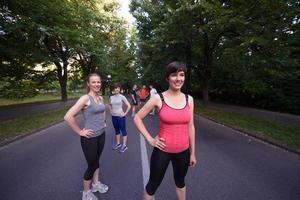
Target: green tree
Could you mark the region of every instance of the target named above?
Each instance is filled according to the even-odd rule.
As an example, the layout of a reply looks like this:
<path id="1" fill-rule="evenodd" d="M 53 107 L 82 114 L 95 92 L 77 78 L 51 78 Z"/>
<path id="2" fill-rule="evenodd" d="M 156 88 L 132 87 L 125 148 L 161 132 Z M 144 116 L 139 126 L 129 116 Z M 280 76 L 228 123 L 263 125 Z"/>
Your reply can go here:
<path id="1" fill-rule="evenodd" d="M 15 67 L 20 75 L 28 73 L 29 69 L 33 69 L 36 64 L 42 64 L 46 66 L 53 63 L 56 67 L 57 78 L 60 84 L 62 100 L 67 100 L 67 84 L 69 67 L 74 68 L 72 76 L 85 76 L 91 72 L 100 71 L 105 74 L 111 61 L 108 56 L 111 51 L 114 41 L 120 43 L 125 41 L 116 40 L 114 34 L 119 35 L 118 31 L 125 32 L 119 28 L 123 23 L 116 14 L 116 10 L 118 7 L 118 2 L 105 2 L 93 0 L 86 1 L 80 0 L 66 0 L 60 1 L 56 0 L 52 1 L 41 0 L 33 1 L 18 0 L 7 2 L 1 6 L 1 47 L 6 50 L 1 51 L 1 64 L 9 68 Z"/>
<path id="2" fill-rule="evenodd" d="M 191 83 L 192 87 L 201 88 L 204 104 L 208 104 L 210 92 L 226 90 L 225 86 L 230 85 L 230 76 L 235 76 L 235 81 L 239 82 L 246 77 L 245 81 L 235 88 L 244 92 L 251 95 L 261 94 L 267 91 L 267 82 L 273 75 L 282 73 L 284 68 L 289 67 L 287 63 L 291 58 L 289 51 L 291 49 L 286 40 L 296 34 L 295 26 L 299 23 L 297 8 L 298 2 L 292 1 L 280 1 L 274 2 L 269 0 L 257 1 L 252 4 L 241 0 L 228 1 L 210 0 L 192 1 L 188 0 L 168 1 L 132 1 L 131 12 L 136 17 L 139 34 L 140 64 L 149 72 L 159 71 L 165 63 L 161 63 L 162 60 L 169 61 L 175 58 L 185 61 L 188 67 L 188 79 L 197 81 L 197 84 Z M 221 83 L 225 82 L 229 81 L 222 89 Z M 270 78 L 265 79 L 261 78 L 266 75 Z M 220 88 L 212 88 L 219 84 Z M 296 72 L 290 68 L 292 72 Z"/>

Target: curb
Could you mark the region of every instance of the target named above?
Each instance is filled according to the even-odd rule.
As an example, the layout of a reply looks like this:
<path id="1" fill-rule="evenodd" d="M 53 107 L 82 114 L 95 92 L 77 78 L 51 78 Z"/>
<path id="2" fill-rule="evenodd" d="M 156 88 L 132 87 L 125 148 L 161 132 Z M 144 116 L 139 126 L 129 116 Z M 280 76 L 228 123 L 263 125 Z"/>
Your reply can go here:
<path id="1" fill-rule="evenodd" d="M 58 120 L 60 121 L 53 122 L 44 126 L 41 127 L 28 132 L 26 132 L 20 135 L 18 135 L 14 137 L 6 139 L 2 141 L 0 141 L 0 148 L 4 147 L 4 146 L 21 139 L 34 134 L 40 131 L 44 130 L 48 128 L 64 121 L 65 120 Z"/>
<path id="2" fill-rule="evenodd" d="M 204 115 L 200 114 L 193 114 L 199 117 L 203 117 L 203 118 L 207 119 L 216 123 L 232 129 L 246 135 L 262 141 L 263 142 L 267 143 L 280 148 L 296 154 L 299 155 L 300 155 L 300 150 L 294 149 L 290 147 L 283 143 L 281 143 L 271 138 L 260 135 L 257 134 L 252 132 L 246 131 L 236 127 L 221 123 L 215 120 L 214 119 Z"/>

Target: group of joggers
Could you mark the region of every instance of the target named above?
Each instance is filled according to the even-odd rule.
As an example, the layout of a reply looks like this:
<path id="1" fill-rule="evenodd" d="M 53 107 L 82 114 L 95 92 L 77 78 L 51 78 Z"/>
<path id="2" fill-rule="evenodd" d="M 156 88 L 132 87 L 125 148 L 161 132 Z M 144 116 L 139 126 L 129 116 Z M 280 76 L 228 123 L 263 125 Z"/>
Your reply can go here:
<path id="1" fill-rule="evenodd" d="M 185 177 L 190 166 L 195 166 L 197 162 L 195 152 L 195 130 L 193 116 L 194 105 L 193 98 L 189 95 L 182 93 L 181 89 L 185 81 L 186 68 L 184 64 L 179 62 L 172 62 L 166 66 L 165 79 L 168 83 L 168 89 L 161 93 L 154 92 L 148 101 L 141 99 L 145 103 L 136 114 L 136 109 L 132 110 L 135 125 L 146 140 L 153 148 L 150 161 L 150 176 L 143 195 L 143 200 L 152 200 L 157 189 L 163 179 L 165 173 L 170 162 L 172 163 L 175 183 L 176 194 L 179 200 L 186 200 L 186 192 Z M 106 106 L 102 97 L 98 95 L 101 88 L 101 78 L 96 72 L 88 75 L 86 82 L 87 86 L 87 94 L 80 97 L 78 101 L 69 109 L 64 118 L 67 123 L 80 137 L 82 149 L 88 165 L 83 177 L 83 185 L 82 200 L 97 200 L 94 192 L 106 193 L 110 189 L 107 185 L 99 181 L 99 161 L 105 142 L 105 137 L 106 119 L 105 114 Z M 124 153 L 128 149 L 127 144 L 126 116 L 130 110 L 131 106 L 125 96 L 121 94 L 121 88 L 119 84 L 114 84 L 113 89 L 114 93 L 110 98 L 109 108 L 116 137 L 116 142 L 111 149 Z M 156 135 L 149 132 L 142 120 L 149 114 L 154 114 L 155 109 L 157 110 L 159 119 L 159 133 Z M 76 121 L 75 116 L 81 111 L 84 118 L 84 123 L 83 128 L 80 128 Z M 133 107 L 138 105 L 138 99 L 133 97 L 134 93 L 131 95 Z M 137 89 L 133 86 L 133 91 Z M 123 109 L 125 104 L 126 110 Z"/>

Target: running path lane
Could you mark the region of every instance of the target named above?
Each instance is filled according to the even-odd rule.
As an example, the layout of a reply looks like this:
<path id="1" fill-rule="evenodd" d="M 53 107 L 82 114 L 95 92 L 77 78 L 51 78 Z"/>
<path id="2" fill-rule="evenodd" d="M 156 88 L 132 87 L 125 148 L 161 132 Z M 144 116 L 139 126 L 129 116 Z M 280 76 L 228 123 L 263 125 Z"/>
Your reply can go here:
<path id="1" fill-rule="evenodd" d="M 0 148 L 0 199 L 3 200 L 54 200 L 81 200 L 82 178 L 86 165 L 84 156 L 81 149 L 79 137 L 70 130 L 65 123 L 60 123 L 45 130 L 12 143 Z M 111 188 L 107 194 L 97 194 L 98 198 L 104 200 L 123 199 L 127 200 L 140 199 L 143 191 L 141 156 L 139 141 L 139 135 L 137 134 L 130 117 L 128 119 L 128 129 L 129 139 L 128 144 L 129 148 L 126 152 L 122 154 L 111 149 L 115 140 L 114 133 L 112 128 L 110 116 L 107 116 L 107 121 L 108 127 L 106 133 L 106 142 L 100 163 L 101 165 L 101 180 Z M 82 125 L 82 117 L 79 115 L 79 121 Z"/>
<path id="2" fill-rule="evenodd" d="M 300 160 L 299 156 L 249 138 L 230 129 L 199 117 L 195 117 L 197 136 L 196 142 L 198 163 L 196 167 L 189 170 L 186 181 L 188 187 L 187 196 L 189 200 L 254 200 L 280 200 L 284 199 L 295 200 L 300 199 Z M 0 148 L 0 199 L 7 200 L 31 199 L 40 200 L 54 200 L 81 199 L 81 179 L 86 166 L 80 145 L 79 137 L 73 133 L 63 122 L 45 130 Z M 152 148 L 147 143 L 141 144 L 141 139 L 134 125 L 131 117 L 127 117 L 127 128 L 129 136 L 128 144 L 129 148 L 123 155 L 111 150 L 115 140 L 110 118 L 108 114 L 107 119 L 108 126 L 106 136 L 106 143 L 101 160 L 102 180 L 110 186 L 108 194 L 97 194 L 99 199 L 108 200 L 122 199 L 127 200 L 137 200 L 141 199 L 144 185 L 149 174 L 147 167 L 147 160 L 149 160 Z M 169 200 L 176 199 L 171 165 L 170 164 L 164 179 L 155 196 L 155 200 Z M 158 117 L 149 116 L 144 121 L 154 135 L 158 130 Z"/>
<path id="3" fill-rule="evenodd" d="M 65 107 L 73 105 L 76 101 L 77 100 L 69 100 L 66 102 L 62 102 L 46 103 L 27 105 L 10 108 L 1 109 L 0 112 L 0 122 L 6 121 L 9 120 L 25 115 L 34 114 L 51 111 L 57 110 L 62 108 Z"/>
<path id="4" fill-rule="evenodd" d="M 291 153 L 241 134 L 238 132 L 201 117 L 195 116 L 196 134 L 196 146 L 198 165 L 194 168 L 190 168 L 186 178 L 187 192 L 187 199 L 190 200 L 282 200 L 284 199 L 295 200 L 300 200 L 300 156 Z M 166 175 L 155 196 L 155 200 L 171 200 L 176 199 L 173 177 L 172 166 L 169 165 Z M 148 116 L 146 121 L 146 125 L 152 134 L 157 133 L 158 121 L 156 117 Z M 151 149 L 148 144 L 148 156 L 150 159 Z"/>

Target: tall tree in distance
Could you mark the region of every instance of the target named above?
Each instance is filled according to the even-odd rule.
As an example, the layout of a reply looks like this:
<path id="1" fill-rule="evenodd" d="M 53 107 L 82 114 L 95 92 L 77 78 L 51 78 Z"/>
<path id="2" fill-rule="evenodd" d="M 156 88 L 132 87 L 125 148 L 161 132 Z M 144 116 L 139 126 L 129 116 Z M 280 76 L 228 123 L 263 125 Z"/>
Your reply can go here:
<path id="1" fill-rule="evenodd" d="M 215 77 L 220 70 L 229 69 L 233 70 L 232 65 L 248 64 L 245 61 L 252 63 L 256 67 L 240 66 L 242 68 L 248 69 L 248 74 L 253 73 L 255 80 L 246 83 L 239 86 L 239 90 L 249 94 L 258 93 L 262 84 L 255 84 L 260 82 L 265 84 L 265 80 L 258 79 L 257 71 L 261 73 L 266 69 L 266 65 L 277 66 L 276 71 L 281 71 L 280 66 L 283 66 L 280 61 L 283 57 L 290 61 L 290 56 L 281 54 L 282 52 L 286 52 L 287 45 L 285 38 L 289 38 L 297 33 L 291 29 L 300 22 L 295 11 L 299 3 L 292 1 L 273 1 L 269 0 L 257 1 L 249 5 L 249 3 L 241 0 L 230 1 L 220 0 L 216 0 L 210 1 L 206 0 L 196 1 L 185 0 L 167 1 L 153 1 L 145 0 L 141 1 L 133 0 L 131 4 L 131 11 L 137 22 L 140 40 L 139 45 L 140 55 L 142 55 L 140 63 L 145 65 L 148 71 L 154 71 L 161 70 L 163 61 L 175 58 L 185 61 L 188 65 L 188 69 L 198 75 L 191 78 L 197 82 L 191 82 L 192 90 L 197 87 L 202 94 L 202 98 L 205 105 L 209 104 L 211 91 L 216 91 L 215 84 L 215 80 L 224 80 L 223 77 Z M 227 55 L 234 55 L 234 49 L 240 52 L 232 61 L 231 65 L 225 65 Z M 236 72 L 227 70 L 228 75 Z M 237 70 L 244 74 L 247 71 Z"/>
<path id="2" fill-rule="evenodd" d="M 6 51 L 1 52 L 1 63 L 10 63 L 5 65 L 10 66 L 14 63 L 23 69 L 22 65 L 28 65 L 34 68 L 36 64 L 42 64 L 44 65 L 53 63 L 56 67 L 57 78 L 59 82 L 61 90 L 61 98 L 63 101 L 67 100 L 67 90 L 68 70 L 75 67 L 81 69 L 71 71 L 81 71 L 84 76 L 89 73 L 98 70 L 102 66 L 104 72 L 106 70 L 105 66 L 110 62 L 107 57 L 110 50 L 111 41 L 110 36 L 112 32 L 118 31 L 118 27 L 122 23 L 118 18 L 115 11 L 118 6 L 116 2 L 106 2 L 94 0 L 55 0 L 51 1 L 41 0 L 17 0 L 6 2 L 1 8 L 1 45 Z M 15 54 L 17 59 L 11 59 Z"/>

